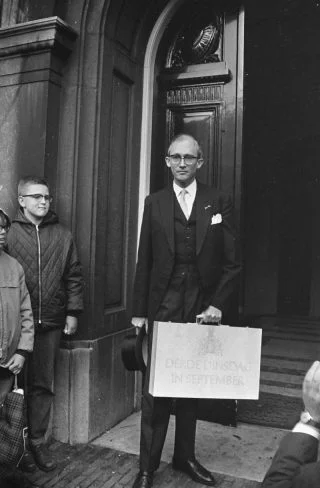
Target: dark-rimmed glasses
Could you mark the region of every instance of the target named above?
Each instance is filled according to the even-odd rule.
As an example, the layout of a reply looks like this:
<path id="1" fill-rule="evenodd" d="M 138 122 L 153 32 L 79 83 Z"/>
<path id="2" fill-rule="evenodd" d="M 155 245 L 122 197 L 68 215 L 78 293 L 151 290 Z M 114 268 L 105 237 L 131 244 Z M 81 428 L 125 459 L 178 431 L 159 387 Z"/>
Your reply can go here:
<path id="1" fill-rule="evenodd" d="M 173 164 L 177 165 L 181 163 L 182 159 L 186 165 L 192 165 L 197 159 L 198 161 L 198 157 L 192 155 L 188 155 L 188 154 L 184 156 L 179 154 L 175 154 L 167 156 L 171 159 L 171 160 Z"/>
<path id="2" fill-rule="evenodd" d="M 53 199 L 53 197 L 49 195 L 37 194 L 24 194 L 19 196 L 26 197 L 30 197 L 36 200 L 37 201 L 41 201 L 43 198 L 47 204 L 47 202 L 51 203 Z"/>
<path id="3" fill-rule="evenodd" d="M 4 225 L 0 225 L 0 233 L 3 231 L 8 232 L 10 228 L 10 226 L 8 225 L 2 226 Z"/>

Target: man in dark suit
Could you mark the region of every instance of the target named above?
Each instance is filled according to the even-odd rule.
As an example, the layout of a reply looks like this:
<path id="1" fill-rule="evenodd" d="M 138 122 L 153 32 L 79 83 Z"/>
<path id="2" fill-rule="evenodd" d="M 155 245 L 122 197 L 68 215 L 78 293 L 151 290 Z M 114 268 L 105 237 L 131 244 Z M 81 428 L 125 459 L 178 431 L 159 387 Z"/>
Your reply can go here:
<path id="1" fill-rule="evenodd" d="M 153 327 L 153 321 L 194 322 L 199 314 L 202 321 L 208 323 L 219 322 L 227 310 L 230 297 L 237 288 L 240 266 L 236 254 L 236 239 L 233 224 L 231 200 L 225 195 L 196 181 L 196 173 L 203 163 L 202 151 L 197 141 L 191 135 L 181 134 L 174 138 L 169 147 L 166 162 L 173 175 L 173 185 L 147 197 L 145 203 L 135 280 L 132 324 L 137 327 L 145 326 L 148 331 L 150 359 Z M 172 398 L 154 398 L 148 393 L 150 365 L 148 361 L 144 385 L 142 409 L 140 449 L 140 470 L 132 488 L 151 488 L 153 481 L 153 474 L 159 465 L 172 405 Z M 176 424 L 173 468 L 187 473 L 195 481 L 211 487 L 215 484 L 214 476 L 197 462 L 194 455 L 197 411 L 197 399 L 176 399 Z"/>
<path id="2" fill-rule="evenodd" d="M 306 374 L 303 384 L 303 399 L 305 407 L 305 411 L 301 414 L 300 422 L 298 422 L 291 432 L 283 438 L 262 484 L 262 488 L 319 488 L 320 484 L 320 463 L 318 460 L 318 448 L 320 436 L 320 362 L 316 360 Z"/>

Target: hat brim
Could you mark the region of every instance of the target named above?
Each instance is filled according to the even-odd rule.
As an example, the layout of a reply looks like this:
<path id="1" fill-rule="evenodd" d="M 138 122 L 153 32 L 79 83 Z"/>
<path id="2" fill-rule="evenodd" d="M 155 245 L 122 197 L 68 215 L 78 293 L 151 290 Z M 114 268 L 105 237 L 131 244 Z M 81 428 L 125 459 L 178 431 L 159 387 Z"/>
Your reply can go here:
<path id="1" fill-rule="evenodd" d="M 144 326 L 139 329 L 137 334 L 130 334 L 125 337 L 122 344 L 121 351 L 122 360 L 124 365 L 127 370 L 132 371 L 138 371 L 145 372 L 148 358 L 148 337 L 145 330 Z"/>

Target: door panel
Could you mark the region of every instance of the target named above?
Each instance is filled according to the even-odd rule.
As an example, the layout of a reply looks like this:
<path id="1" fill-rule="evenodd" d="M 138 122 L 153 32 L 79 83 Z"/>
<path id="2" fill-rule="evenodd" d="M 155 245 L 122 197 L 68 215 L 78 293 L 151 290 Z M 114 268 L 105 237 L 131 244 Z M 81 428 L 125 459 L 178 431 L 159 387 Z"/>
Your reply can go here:
<path id="1" fill-rule="evenodd" d="M 104 305 L 96 311 L 97 334 L 104 335 L 123 332 L 130 327 L 132 286 L 136 260 L 137 216 L 139 179 L 139 147 L 136 141 L 139 139 L 140 111 L 140 92 L 141 74 L 135 62 L 124 55 L 114 46 L 107 46 L 115 50 L 112 60 L 112 69 L 105 74 L 105 84 L 104 97 L 101 102 L 101 110 L 103 114 L 101 129 L 101 141 L 102 146 L 97 179 L 97 210 L 98 218 L 96 231 L 96 258 L 95 281 L 96 289 L 94 298 Z"/>
<path id="2" fill-rule="evenodd" d="M 104 289 L 105 303 L 105 309 L 112 307 L 123 307 L 126 302 L 124 280 L 127 275 L 126 265 L 128 258 L 126 223 L 128 210 L 126 199 L 126 184 L 129 168 L 128 157 L 130 146 L 130 137 L 129 124 L 132 99 L 132 82 L 116 72 L 113 75 L 112 96 L 111 127 L 115 129 L 111 131 L 110 144 L 110 157 L 108 181 L 106 191 L 107 201 L 106 226 L 106 233 L 108 237 L 106 241 L 105 264 L 105 285 Z"/>

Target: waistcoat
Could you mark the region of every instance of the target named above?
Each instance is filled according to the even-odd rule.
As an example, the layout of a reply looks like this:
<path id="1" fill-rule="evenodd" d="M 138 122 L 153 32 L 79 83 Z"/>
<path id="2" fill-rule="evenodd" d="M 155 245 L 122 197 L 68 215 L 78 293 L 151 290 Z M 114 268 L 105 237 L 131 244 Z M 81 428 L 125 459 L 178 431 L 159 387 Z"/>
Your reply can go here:
<path id="1" fill-rule="evenodd" d="M 175 264 L 194 264 L 196 260 L 196 201 L 194 202 L 191 214 L 188 221 L 186 218 L 182 210 L 176 197 L 174 199 L 174 227 L 175 249 Z"/>

